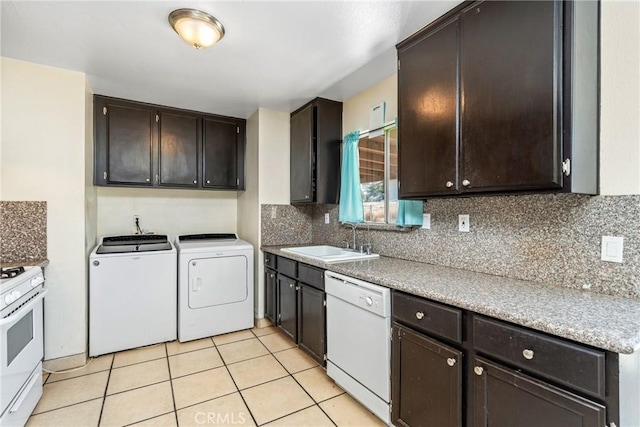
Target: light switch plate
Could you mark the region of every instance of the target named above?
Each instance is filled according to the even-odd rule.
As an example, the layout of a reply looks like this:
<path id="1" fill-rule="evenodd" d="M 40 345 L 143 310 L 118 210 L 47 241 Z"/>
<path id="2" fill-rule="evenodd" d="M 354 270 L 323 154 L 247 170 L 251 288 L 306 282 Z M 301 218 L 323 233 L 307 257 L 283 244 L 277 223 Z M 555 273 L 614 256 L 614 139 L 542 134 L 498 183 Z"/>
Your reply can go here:
<path id="1" fill-rule="evenodd" d="M 330 224 L 330 215 L 329 213 L 325 213 L 324 216 L 324 223 L 326 224 Z"/>
<path id="2" fill-rule="evenodd" d="M 606 261 L 619 263 L 623 263 L 623 237 L 609 236 L 602 236 L 601 251 L 601 260 Z"/>
<path id="3" fill-rule="evenodd" d="M 426 229 L 430 229 L 430 214 L 428 213 L 424 213 L 423 216 L 423 223 L 421 228 Z"/>
<path id="4" fill-rule="evenodd" d="M 470 230 L 470 223 L 469 225 L 470 218 L 468 214 L 461 214 L 463 215 L 459 215 L 459 231 L 462 232 L 469 232 Z"/>

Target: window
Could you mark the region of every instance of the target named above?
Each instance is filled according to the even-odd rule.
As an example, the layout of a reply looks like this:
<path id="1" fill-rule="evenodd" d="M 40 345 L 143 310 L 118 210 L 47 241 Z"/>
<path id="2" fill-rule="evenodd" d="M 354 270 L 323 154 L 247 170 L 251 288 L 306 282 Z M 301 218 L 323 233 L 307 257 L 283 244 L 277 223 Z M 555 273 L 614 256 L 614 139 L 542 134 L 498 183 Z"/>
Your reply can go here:
<path id="1" fill-rule="evenodd" d="M 397 127 L 393 124 L 384 128 L 383 134 L 372 138 L 365 134 L 359 141 L 360 174 L 361 188 L 363 198 L 365 222 L 395 224 L 397 220 L 398 202 L 397 137 Z"/>

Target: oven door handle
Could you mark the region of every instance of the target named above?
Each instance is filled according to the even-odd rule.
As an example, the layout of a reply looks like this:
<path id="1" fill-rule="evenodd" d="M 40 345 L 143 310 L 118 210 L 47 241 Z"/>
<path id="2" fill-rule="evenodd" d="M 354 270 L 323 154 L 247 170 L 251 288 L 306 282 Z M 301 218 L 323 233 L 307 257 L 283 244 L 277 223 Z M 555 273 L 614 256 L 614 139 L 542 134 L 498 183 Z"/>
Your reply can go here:
<path id="1" fill-rule="evenodd" d="M 34 308 L 44 297 L 48 293 L 48 289 L 43 289 L 38 295 L 38 296 L 16 312 L 9 316 L 0 320 L 0 326 L 4 327 L 8 325 L 11 325 L 21 319 L 23 315 Z"/>

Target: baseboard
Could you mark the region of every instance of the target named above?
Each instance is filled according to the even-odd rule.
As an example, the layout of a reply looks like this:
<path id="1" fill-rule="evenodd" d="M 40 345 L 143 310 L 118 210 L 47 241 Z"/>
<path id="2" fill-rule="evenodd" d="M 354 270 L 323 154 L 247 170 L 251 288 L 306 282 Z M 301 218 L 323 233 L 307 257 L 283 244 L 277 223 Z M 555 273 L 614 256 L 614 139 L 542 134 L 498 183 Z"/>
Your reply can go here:
<path id="1" fill-rule="evenodd" d="M 272 324 L 268 319 L 264 318 L 258 318 L 260 319 L 255 319 L 255 327 L 258 328 L 262 328 L 267 327 L 272 325 Z"/>
<path id="2" fill-rule="evenodd" d="M 53 359 L 43 361 L 43 368 L 49 371 L 58 371 L 70 369 L 79 367 L 84 366 L 87 362 L 87 354 L 88 353 L 84 352 L 79 354 Z"/>

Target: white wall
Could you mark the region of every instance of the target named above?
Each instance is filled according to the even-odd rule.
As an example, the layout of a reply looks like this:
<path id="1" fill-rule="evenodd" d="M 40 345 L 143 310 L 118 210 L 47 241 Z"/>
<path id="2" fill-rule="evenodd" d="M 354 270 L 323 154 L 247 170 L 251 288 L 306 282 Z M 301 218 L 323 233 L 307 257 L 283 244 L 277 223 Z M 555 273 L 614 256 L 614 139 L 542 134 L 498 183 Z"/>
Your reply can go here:
<path id="1" fill-rule="evenodd" d="M 259 198 L 260 204 L 290 204 L 290 196 L 289 176 L 290 172 L 290 114 L 269 109 L 259 108 L 259 160 L 260 168 L 259 173 L 260 191 Z"/>
<path id="2" fill-rule="evenodd" d="M 640 194 L 640 1 L 604 0 L 601 4 L 601 84 L 600 175 L 601 195 L 625 194 Z"/>
<path id="3" fill-rule="evenodd" d="M 237 229 L 237 193 L 232 191 L 175 190 L 167 189 L 154 189 L 98 187 L 97 193 L 98 221 L 98 236 L 128 234 L 134 231 L 134 215 L 139 215 L 141 228 L 157 233 L 169 235 L 171 239 L 180 234 L 207 232 L 228 232 L 235 233 Z"/>
<path id="4" fill-rule="evenodd" d="M 259 113 L 257 110 L 252 116 L 247 119 L 247 127 L 246 131 L 247 139 L 245 157 L 245 175 L 246 191 L 238 193 L 238 208 L 237 212 L 238 234 L 240 238 L 254 245 L 254 315 L 259 318 L 263 316 L 262 290 L 260 286 L 260 272 L 259 267 L 261 260 L 259 247 L 260 243 L 260 231 L 259 227 L 260 209 L 258 199 L 259 189 L 258 170 L 259 172 L 258 155 L 258 119 Z"/>
<path id="5" fill-rule="evenodd" d="M 85 119 L 87 107 L 87 90 L 85 74 L 6 58 L 1 58 L 2 137 L 1 194 L 3 200 L 47 201 L 47 252 L 50 263 L 46 270 L 47 286 L 51 291 L 45 300 L 45 360 L 86 352 L 87 292 L 85 246 L 85 163 L 87 136 L 91 134 Z"/>
<path id="6" fill-rule="evenodd" d="M 344 101 L 343 106 L 343 135 L 356 130 L 362 131 L 369 129 L 369 115 L 370 107 L 374 106 L 382 102 L 386 102 L 386 106 L 385 123 L 397 118 L 397 74 L 395 74 Z"/>

